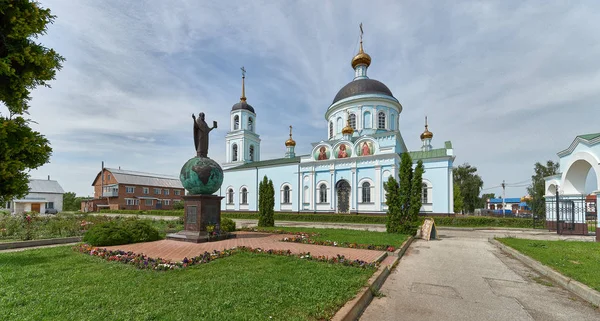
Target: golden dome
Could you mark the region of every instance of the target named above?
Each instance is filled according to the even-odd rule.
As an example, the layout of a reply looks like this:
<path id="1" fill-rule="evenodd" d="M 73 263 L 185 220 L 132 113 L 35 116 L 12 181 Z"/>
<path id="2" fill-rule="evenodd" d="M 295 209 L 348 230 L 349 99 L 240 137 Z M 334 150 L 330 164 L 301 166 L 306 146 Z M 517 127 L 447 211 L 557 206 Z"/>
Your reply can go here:
<path id="1" fill-rule="evenodd" d="M 354 129 L 350 126 L 349 125 L 345 126 L 342 130 L 342 133 L 345 134 L 350 134 L 350 135 L 354 133 Z"/>
<path id="2" fill-rule="evenodd" d="M 292 126 L 290 126 L 290 131 L 289 138 L 290 139 L 286 140 L 285 145 L 287 147 L 292 147 L 296 145 L 296 143 L 292 138 Z"/>
<path id="3" fill-rule="evenodd" d="M 359 53 L 353 57 L 352 61 L 351 62 L 352 68 L 355 69 L 357 65 L 363 64 L 369 67 L 369 66 L 371 62 L 371 56 L 364 52 L 362 43 L 362 39 L 361 38 L 360 44 Z"/>
<path id="4" fill-rule="evenodd" d="M 421 140 L 426 139 L 432 139 L 433 137 L 433 133 L 428 130 L 427 117 L 426 118 L 425 126 L 425 130 L 420 136 Z"/>

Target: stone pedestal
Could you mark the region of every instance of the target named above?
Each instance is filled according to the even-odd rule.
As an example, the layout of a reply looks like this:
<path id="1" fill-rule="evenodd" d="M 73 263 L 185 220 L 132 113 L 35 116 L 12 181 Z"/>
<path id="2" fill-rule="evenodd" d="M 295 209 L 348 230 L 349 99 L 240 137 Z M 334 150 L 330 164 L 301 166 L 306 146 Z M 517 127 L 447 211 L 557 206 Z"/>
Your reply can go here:
<path id="1" fill-rule="evenodd" d="M 226 239 L 232 236 L 230 233 L 220 233 L 221 205 L 221 201 L 224 197 L 213 195 L 188 195 L 183 197 L 185 205 L 184 212 L 184 230 L 177 233 L 167 234 L 167 239 L 185 241 L 198 243 L 210 241 L 214 241 Z M 218 235 L 209 235 L 207 228 L 208 225 L 214 226 L 214 231 Z"/>

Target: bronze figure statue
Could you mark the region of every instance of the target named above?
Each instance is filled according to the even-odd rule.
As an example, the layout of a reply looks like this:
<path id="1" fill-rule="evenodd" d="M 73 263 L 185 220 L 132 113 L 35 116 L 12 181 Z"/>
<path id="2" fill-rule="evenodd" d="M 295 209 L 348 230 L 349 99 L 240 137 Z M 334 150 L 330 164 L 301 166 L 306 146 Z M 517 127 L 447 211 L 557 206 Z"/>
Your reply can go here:
<path id="1" fill-rule="evenodd" d="M 192 113 L 192 117 L 194 121 L 194 127 L 193 131 L 194 135 L 194 142 L 198 157 L 202 157 L 207 158 L 208 149 L 209 145 L 209 132 L 217 127 L 217 122 L 213 120 L 213 126 L 214 127 L 210 128 L 205 121 L 205 114 L 201 112 L 198 119 Z"/>

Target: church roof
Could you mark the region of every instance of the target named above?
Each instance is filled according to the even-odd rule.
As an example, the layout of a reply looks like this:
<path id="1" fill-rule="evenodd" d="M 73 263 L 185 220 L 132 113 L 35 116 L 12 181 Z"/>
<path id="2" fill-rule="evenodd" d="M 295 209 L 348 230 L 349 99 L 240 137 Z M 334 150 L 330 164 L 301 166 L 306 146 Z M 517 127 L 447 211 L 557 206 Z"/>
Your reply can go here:
<path id="1" fill-rule="evenodd" d="M 413 161 L 421 159 L 437 158 L 442 157 L 452 157 L 452 155 L 448 155 L 447 152 L 448 149 L 452 149 L 452 145 L 450 141 L 446 141 L 445 143 L 445 147 L 443 148 L 434 149 L 427 151 L 409 151 L 409 155 L 410 155 Z"/>
<path id="2" fill-rule="evenodd" d="M 333 100 L 332 105 L 341 100 L 350 97 L 365 94 L 380 94 L 389 96 L 395 99 L 390 89 L 386 85 L 379 81 L 372 79 L 367 78 L 365 79 L 357 79 L 352 81 L 340 89 Z"/>
<path id="3" fill-rule="evenodd" d="M 286 165 L 290 164 L 299 163 L 302 156 L 297 156 L 292 158 L 283 158 L 275 159 L 260 161 L 250 162 L 242 165 L 227 169 L 224 171 L 237 170 L 246 169 L 258 167 L 262 167 L 282 165 Z"/>
<path id="4" fill-rule="evenodd" d="M 592 140 L 597 138 L 600 137 L 600 133 L 593 133 L 595 134 L 590 134 L 578 135 L 578 137 L 579 137 L 586 140 Z"/>
<path id="5" fill-rule="evenodd" d="M 232 111 L 239 110 L 247 110 L 253 112 L 251 113 L 255 113 L 255 111 L 253 107 L 244 100 L 237 103 L 232 106 Z"/>

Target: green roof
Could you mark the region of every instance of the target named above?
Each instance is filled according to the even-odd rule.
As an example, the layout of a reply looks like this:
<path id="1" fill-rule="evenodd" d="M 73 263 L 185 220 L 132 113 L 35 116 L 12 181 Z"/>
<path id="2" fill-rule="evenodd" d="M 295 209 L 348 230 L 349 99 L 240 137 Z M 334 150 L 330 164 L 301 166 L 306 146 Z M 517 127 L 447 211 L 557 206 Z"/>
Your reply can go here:
<path id="1" fill-rule="evenodd" d="M 600 133 L 593 133 L 595 134 L 590 134 L 578 135 L 578 137 L 579 137 L 586 140 L 592 140 L 596 138 L 600 137 Z"/>
<path id="2" fill-rule="evenodd" d="M 447 155 L 447 151 L 448 149 L 452 149 L 452 145 L 451 141 L 446 141 L 445 143 L 445 147 L 443 148 L 433 149 L 429 151 L 409 151 L 409 155 L 410 155 L 413 161 L 421 159 L 436 158 L 449 156 L 451 155 Z"/>
<path id="3" fill-rule="evenodd" d="M 267 160 L 261 161 L 251 162 L 238 166 L 232 168 L 226 169 L 226 171 L 231 170 L 246 169 L 258 167 L 262 167 L 271 166 L 291 164 L 296 163 L 300 163 L 300 160 L 301 156 L 296 156 L 298 157 L 288 158 L 283 158 Z"/>

